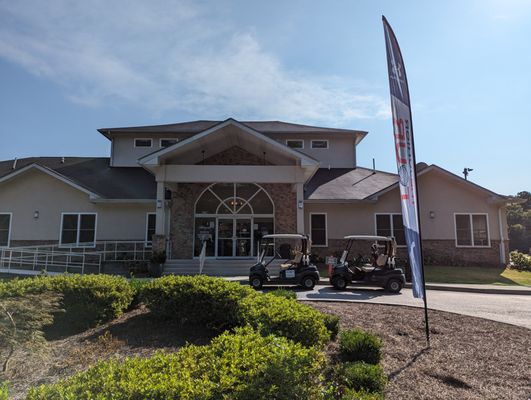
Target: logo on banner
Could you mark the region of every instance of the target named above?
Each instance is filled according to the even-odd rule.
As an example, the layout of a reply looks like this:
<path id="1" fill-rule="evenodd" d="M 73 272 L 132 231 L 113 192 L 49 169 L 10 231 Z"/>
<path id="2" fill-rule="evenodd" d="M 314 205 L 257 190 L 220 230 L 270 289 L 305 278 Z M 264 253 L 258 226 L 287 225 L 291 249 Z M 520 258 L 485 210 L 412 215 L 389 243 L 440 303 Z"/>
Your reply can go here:
<path id="1" fill-rule="evenodd" d="M 410 173 L 409 166 L 407 165 L 401 165 L 399 168 L 398 173 L 399 171 L 399 180 L 401 185 L 403 186 L 407 186 L 408 183 L 410 178 Z"/>

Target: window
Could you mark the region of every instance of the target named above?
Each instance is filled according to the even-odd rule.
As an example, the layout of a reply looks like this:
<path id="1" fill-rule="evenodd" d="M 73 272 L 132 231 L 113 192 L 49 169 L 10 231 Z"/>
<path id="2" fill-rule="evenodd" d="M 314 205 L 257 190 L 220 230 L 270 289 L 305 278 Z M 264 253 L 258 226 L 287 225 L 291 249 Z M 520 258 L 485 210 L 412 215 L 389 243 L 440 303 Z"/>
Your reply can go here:
<path id="1" fill-rule="evenodd" d="M 405 234 L 403 225 L 402 214 L 376 214 L 376 235 L 381 236 L 391 236 L 395 237 L 396 242 L 398 246 L 406 246 Z"/>
<path id="2" fill-rule="evenodd" d="M 64 213 L 62 214 L 60 246 L 83 247 L 95 247 L 96 227 L 96 213 Z"/>
<path id="3" fill-rule="evenodd" d="M 160 147 L 165 148 L 173 145 L 177 143 L 178 141 L 178 139 L 160 139 L 160 143 L 159 141 Z"/>
<path id="4" fill-rule="evenodd" d="M 303 149 L 304 147 L 304 141 L 302 140 L 286 140 L 286 145 L 291 148 L 298 149 Z"/>
<path id="5" fill-rule="evenodd" d="M 315 246 L 328 246 L 327 239 L 327 214 L 310 213 L 310 226 L 312 245 Z"/>
<path id="6" fill-rule="evenodd" d="M 152 238 L 155 233 L 156 225 L 156 213 L 147 213 L 146 220 L 146 231 L 145 246 L 147 247 L 151 247 L 152 245 Z"/>
<path id="7" fill-rule="evenodd" d="M 488 219 L 487 214 L 455 214 L 456 246 L 473 247 L 490 247 L 490 240 L 488 226 Z"/>
<path id="8" fill-rule="evenodd" d="M 314 149 L 328 149 L 328 140 L 312 140 L 311 143 L 311 148 Z"/>
<path id="9" fill-rule="evenodd" d="M 0 213 L 0 247 L 9 247 L 10 241 L 10 233 L 11 217 L 11 213 Z"/>
<path id="10" fill-rule="evenodd" d="M 152 139 L 135 139 L 134 144 L 135 147 L 152 147 Z"/>

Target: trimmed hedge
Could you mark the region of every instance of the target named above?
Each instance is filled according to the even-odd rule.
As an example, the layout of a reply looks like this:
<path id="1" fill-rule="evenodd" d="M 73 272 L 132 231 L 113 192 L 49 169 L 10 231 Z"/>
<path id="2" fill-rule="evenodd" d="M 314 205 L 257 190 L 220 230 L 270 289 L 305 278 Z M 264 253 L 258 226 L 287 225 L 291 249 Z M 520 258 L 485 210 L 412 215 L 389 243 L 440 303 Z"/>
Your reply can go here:
<path id="1" fill-rule="evenodd" d="M 336 338 L 339 332 L 340 327 L 339 326 L 340 320 L 339 316 L 333 314 L 323 313 L 324 322 L 327 329 L 330 332 L 332 340 Z"/>
<path id="2" fill-rule="evenodd" d="M 299 399 L 322 400 L 324 395 L 322 371 L 325 365 L 325 356 L 315 348 L 308 348 L 273 335 L 265 337 L 247 328 L 236 330 L 236 334 L 225 333 L 214 339 L 210 345 L 200 346 L 190 345 L 172 354 L 158 353 L 149 358 L 129 358 L 122 362 L 115 360 L 105 361 L 64 381 L 54 384 L 41 386 L 30 390 L 26 400 L 63 399 L 104 399 L 111 398 L 116 400 L 135 399 L 230 399 L 234 400 Z"/>
<path id="3" fill-rule="evenodd" d="M 260 294 L 253 296 L 249 296 L 243 299 L 241 303 L 241 311 L 242 321 L 256 329 L 265 335 L 272 334 L 280 335 L 292 340 L 303 344 L 307 346 L 320 345 L 324 345 L 330 338 L 330 333 L 325 325 L 324 315 L 311 307 L 300 303 L 295 300 L 288 299 L 270 294 Z"/>
<path id="4" fill-rule="evenodd" d="M 387 380 L 381 365 L 376 365 L 370 364 L 360 361 L 361 362 L 345 363 L 341 369 L 341 378 L 345 386 L 354 391 L 361 391 L 365 390 L 372 393 L 381 393 L 384 391 Z"/>
<path id="5" fill-rule="evenodd" d="M 126 278 L 108 275 L 88 275 L 66 274 L 57 276 L 40 276 L 32 278 L 16 279 L 0 282 L 0 298 L 20 296 L 26 294 L 36 294 L 46 292 L 56 292 L 62 295 L 61 306 L 66 312 L 54 315 L 54 325 L 67 326 L 66 330 L 75 330 L 84 329 L 108 321 L 122 314 L 125 309 L 129 306 L 133 298 L 133 290 Z"/>
<path id="6" fill-rule="evenodd" d="M 340 332 L 339 343 L 339 349 L 341 357 L 344 361 L 363 361 L 370 364 L 378 364 L 381 359 L 381 352 L 382 342 L 376 335 L 359 330 L 345 330 Z"/>
<path id="7" fill-rule="evenodd" d="M 296 299 L 297 297 L 295 292 L 291 290 L 283 289 L 279 289 L 281 288 L 277 289 L 276 289 L 269 292 L 268 293 L 279 297 L 283 297 L 289 299 Z"/>
<path id="8" fill-rule="evenodd" d="M 176 319 L 183 323 L 198 324 L 205 325 L 209 328 L 218 330 L 229 329 L 240 325 L 240 301 L 246 297 L 256 295 L 255 291 L 249 287 L 217 278 L 201 276 L 167 276 L 153 280 L 142 288 L 141 299 L 156 317 Z"/>
<path id="9" fill-rule="evenodd" d="M 325 344 L 331 336 L 326 327 L 324 314 L 295 300 L 270 294 L 261 294 L 246 286 L 219 278 L 203 276 L 169 276 L 154 280 L 142 289 L 142 299 L 154 315 L 163 318 L 177 319 L 182 323 L 202 325 L 221 331 L 239 326 L 249 325 L 265 335 L 274 334 L 283 336 L 308 346 Z"/>

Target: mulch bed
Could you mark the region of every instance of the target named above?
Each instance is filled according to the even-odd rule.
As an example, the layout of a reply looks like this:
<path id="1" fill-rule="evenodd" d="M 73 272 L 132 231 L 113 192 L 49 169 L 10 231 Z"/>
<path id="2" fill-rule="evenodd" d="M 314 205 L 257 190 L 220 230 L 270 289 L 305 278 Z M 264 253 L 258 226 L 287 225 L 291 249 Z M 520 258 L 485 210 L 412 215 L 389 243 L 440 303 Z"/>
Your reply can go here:
<path id="1" fill-rule="evenodd" d="M 383 366 L 390 379 L 385 396 L 389 399 L 530 399 L 531 330 L 487 320 L 430 310 L 431 336 L 431 349 L 425 350 L 423 311 L 415 308 L 355 303 L 305 302 L 320 310 L 340 315 L 342 329 L 356 327 L 376 333 L 384 340 Z M 158 350 L 175 351 L 186 343 L 205 344 L 210 342 L 213 333 L 193 327 L 183 328 L 170 321 L 160 321 L 152 318 L 146 308 L 140 307 L 107 324 L 67 338 L 50 342 L 48 354 L 42 357 L 20 353 L 12 362 L 8 377 L 10 384 L 10 392 L 14 399 L 23 399 L 28 389 L 39 384 L 55 382 L 87 368 L 96 362 L 110 357 L 149 356 Z M 337 342 L 331 342 L 326 350 L 331 354 L 336 353 Z"/>
<path id="2" fill-rule="evenodd" d="M 356 303 L 305 302 L 320 310 L 341 316 L 341 328 L 360 328 L 377 334 L 383 339 L 384 350 L 383 366 L 390 379 L 385 394 L 385 399 L 531 399 L 531 333 L 529 329 L 478 318 L 438 311 L 429 311 L 431 346 L 426 350 L 423 310 L 416 308 Z M 338 344 L 333 342 L 327 350 L 332 353 Z"/>
<path id="3" fill-rule="evenodd" d="M 130 356 L 148 357 L 158 350 L 169 351 L 174 351 L 188 343 L 201 345 L 208 344 L 213 336 L 211 332 L 195 327 L 182 327 L 171 321 L 161 321 L 153 318 L 143 305 L 104 325 L 64 339 L 50 341 L 47 354 L 40 355 L 18 354 L 13 360 L 7 375 L 10 392 L 10 399 L 24 399 L 29 388 L 37 385 L 52 383 L 70 376 L 77 372 L 84 370 L 98 361 L 114 357 L 121 359 Z"/>

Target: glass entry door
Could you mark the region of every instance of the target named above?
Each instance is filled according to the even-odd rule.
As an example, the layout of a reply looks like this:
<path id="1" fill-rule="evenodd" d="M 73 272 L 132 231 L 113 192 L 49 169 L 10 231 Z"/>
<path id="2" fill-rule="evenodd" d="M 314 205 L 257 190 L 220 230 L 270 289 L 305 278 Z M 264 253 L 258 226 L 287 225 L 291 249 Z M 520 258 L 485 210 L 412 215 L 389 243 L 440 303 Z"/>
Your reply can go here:
<path id="1" fill-rule="evenodd" d="M 217 235 L 217 257 L 250 257 L 252 254 L 252 225 L 251 218 L 218 218 Z"/>

